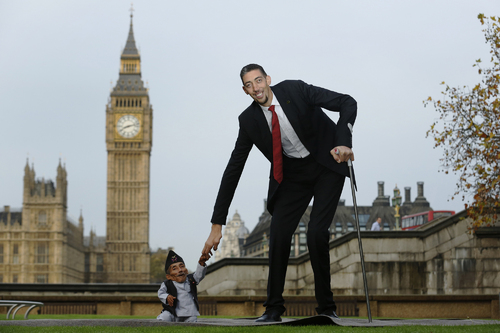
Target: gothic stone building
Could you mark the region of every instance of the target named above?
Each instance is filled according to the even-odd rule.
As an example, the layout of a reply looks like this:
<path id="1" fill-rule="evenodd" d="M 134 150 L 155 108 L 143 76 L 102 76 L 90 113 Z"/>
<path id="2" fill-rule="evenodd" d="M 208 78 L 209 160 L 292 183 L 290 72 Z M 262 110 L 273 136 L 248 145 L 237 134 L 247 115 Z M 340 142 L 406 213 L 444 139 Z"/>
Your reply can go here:
<path id="1" fill-rule="evenodd" d="M 378 182 L 378 195 L 373 202 L 371 206 L 358 206 L 358 214 L 360 225 L 360 230 L 370 230 L 372 225 L 379 216 L 382 220 L 381 230 L 392 230 L 396 228 L 395 207 L 391 206 L 390 197 L 384 194 L 384 182 Z M 248 237 L 247 237 L 243 246 L 243 256 L 252 257 L 267 257 L 268 253 L 268 249 L 267 244 L 271 221 L 271 217 L 264 202 L 264 211 L 259 218 L 259 221 Z M 355 230 L 356 225 L 354 207 L 345 205 L 345 200 L 340 200 L 338 207 L 330 228 L 331 239 L 342 236 L 348 232 Z M 417 185 L 418 192 L 414 202 L 411 202 L 411 187 L 405 187 L 405 200 L 401 205 L 399 212 L 401 216 L 432 210 L 429 203 L 424 196 L 423 189 L 423 182 L 418 182 Z M 310 206 L 306 210 L 302 217 L 292 238 L 292 242 L 290 252 L 290 257 L 296 257 L 307 251 L 307 246 L 306 233 L 312 207 Z"/>
<path id="2" fill-rule="evenodd" d="M 149 283 L 150 263 L 149 236 L 149 209 L 150 157 L 152 145 L 152 107 L 149 100 L 149 93 L 141 78 L 141 59 L 135 43 L 131 14 L 130 29 L 125 47 L 122 52 L 118 80 L 111 93 L 106 110 L 106 148 L 108 153 L 107 174 L 107 195 L 106 236 L 97 236 L 92 229 L 88 237 L 83 237 L 83 218 L 81 214 L 78 222 L 70 221 L 67 215 L 67 170 L 59 163 L 56 182 L 35 179 L 34 167 L 29 168 L 28 161 L 25 168 L 23 206 L 22 211 L 13 211 L 6 205 L 0 215 L 0 282 L 19 283 L 98 283 Z"/>
<path id="3" fill-rule="evenodd" d="M 130 30 L 127 41 L 121 56 L 119 78 L 111 93 L 110 100 L 106 108 L 106 148 L 108 153 L 107 176 L 106 253 L 104 259 L 104 266 L 107 277 L 105 282 L 128 283 L 149 283 L 150 266 L 149 231 L 150 157 L 152 146 L 152 128 L 153 110 L 150 103 L 148 90 L 141 79 L 141 64 L 140 55 L 135 43 L 131 14 Z"/>
<path id="4" fill-rule="evenodd" d="M 243 257 L 244 255 L 243 247 L 245 242 L 246 237 L 249 235 L 249 230 L 245 227 L 244 223 L 241 219 L 240 214 L 236 211 L 232 219 L 228 220 L 224 229 L 223 239 L 218 249 L 215 253 L 215 261 L 228 257 Z"/>
<path id="5" fill-rule="evenodd" d="M 80 214 L 78 224 L 67 217 L 67 172 L 60 162 L 57 168 L 56 184 L 50 180 L 36 180 L 34 166 L 30 167 L 27 161 L 25 169 L 23 193 L 23 211 L 11 211 L 10 206 L 4 206 L 4 210 L 0 214 L 0 282 L 7 283 L 83 283 L 84 258 L 83 235 L 83 218 Z"/>

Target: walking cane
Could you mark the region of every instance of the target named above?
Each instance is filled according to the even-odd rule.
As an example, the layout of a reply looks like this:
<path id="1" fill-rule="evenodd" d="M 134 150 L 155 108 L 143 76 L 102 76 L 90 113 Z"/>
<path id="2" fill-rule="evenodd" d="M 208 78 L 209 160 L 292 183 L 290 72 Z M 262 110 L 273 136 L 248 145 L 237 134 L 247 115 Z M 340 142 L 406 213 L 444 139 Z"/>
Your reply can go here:
<path id="1" fill-rule="evenodd" d="M 369 322 L 370 323 L 372 322 L 371 311 L 370 307 L 368 289 L 365 269 L 364 258 L 360 230 L 359 218 L 357 209 L 357 205 L 355 193 L 355 188 L 353 174 L 353 168 L 351 158 L 347 162 L 349 169 L 350 178 L 354 209 L 355 213 L 356 222 L 357 230 L 358 240 L 360 255 L 362 270 L 364 286 L 366 299 Z M 347 124 L 352 134 L 353 129 L 351 124 Z M 336 148 L 335 154 L 339 155 L 339 152 Z"/>

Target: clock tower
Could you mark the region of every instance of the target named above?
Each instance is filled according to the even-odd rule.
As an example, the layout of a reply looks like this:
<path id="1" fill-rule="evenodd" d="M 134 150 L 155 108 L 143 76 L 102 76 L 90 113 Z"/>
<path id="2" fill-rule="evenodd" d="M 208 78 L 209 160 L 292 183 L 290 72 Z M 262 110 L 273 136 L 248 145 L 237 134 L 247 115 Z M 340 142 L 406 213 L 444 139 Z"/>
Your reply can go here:
<path id="1" fill-rule="evenodd" d="M 140 55 L 135 43 L 131 13 L 130 28 L 126 44 L 122 52 L 118 80 L 110 95 L 110 99 L 106 109 L 106 147 L 108 155 L 107 162 L 107 214 L 106 249 L 104 261 L 106 275 L 104 281 L 110 283 L 149 283 L 150 263 L 149 236 L 150 157 L 152 146 L 152 116 L 153 110 L 150 104 L 148 91 L 141 78 L 141 64 Z"/>

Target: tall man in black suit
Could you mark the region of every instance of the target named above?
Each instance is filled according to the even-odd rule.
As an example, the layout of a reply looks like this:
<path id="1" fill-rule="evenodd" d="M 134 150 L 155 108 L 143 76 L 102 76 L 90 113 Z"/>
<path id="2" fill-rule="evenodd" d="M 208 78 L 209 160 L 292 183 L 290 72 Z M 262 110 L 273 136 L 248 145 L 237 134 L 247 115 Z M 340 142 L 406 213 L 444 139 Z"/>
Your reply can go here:
<path id="1" fill-rule="evenodd" d="M 357 111 L 356 101 L 350 96 L 310 85 L 298 80 L 288 80 L 271 87 L 271 79 L 260 65 L 251 64 L 244 67 L 240 74 L 243 84 L 243 91 L 255 100 L 239 117 L 239 132 L 233 152 L 223 175 L 212 218 L 212 230 L 201 253 L 212 255 L 212 249 L 217 250 L 222 234 L 222 227 L 225 223 L 229 207 L 251 148 L 255 145 L 271 163 L 267 207 L 272 216 L 269 246 L 269 271 L 266 310 L 257 321 L 281 321 L 281 314 L 285 311 L 283 293 L 292 236 L 302 216 L 314 196 L 314 200 L 307 232 L 307 241 L 315 283 L 315 293 L 318 304 L 317 312 L 337 318 L 336 307 L 330 285 L 329 228 L 334 216 L 348 170 L 346 160 L 353 160 L 351 132 L 347 125 L 354 123 Z M 338 112 L 340 116 L 336 125 L 320 108 Z"/>

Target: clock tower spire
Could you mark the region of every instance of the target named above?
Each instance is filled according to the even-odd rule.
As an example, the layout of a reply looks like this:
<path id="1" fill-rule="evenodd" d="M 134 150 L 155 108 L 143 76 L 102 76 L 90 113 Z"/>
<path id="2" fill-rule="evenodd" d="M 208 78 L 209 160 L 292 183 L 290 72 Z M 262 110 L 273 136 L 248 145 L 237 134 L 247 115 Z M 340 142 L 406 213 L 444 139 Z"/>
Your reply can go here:
<path id="1" fill-rule="evenodd" d="M 122 52 L 120 62 L 119 77 L 110 95 L 110 99 L 106 109 L 106 147 L 108 155 L 107 164 L 107 213 L 106 218 L 107 224 L 106 255 L 105 259 L 106 283 L 149 283 L 150 262 L 149 243 L 149 199 L 150 177 L 150 157 L 152 146 L 152 118 L 153 110 L 149 99 L 148 88 L 145 87 L 141 77 L 141 63 L 140 54 L 136 46 L 133 30 L 133 14 L 131 13 L 130 28 L 126 44 Z"/>

